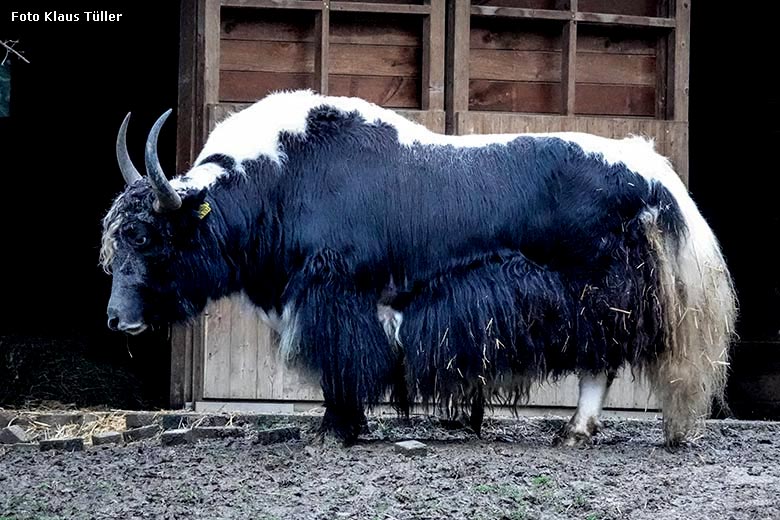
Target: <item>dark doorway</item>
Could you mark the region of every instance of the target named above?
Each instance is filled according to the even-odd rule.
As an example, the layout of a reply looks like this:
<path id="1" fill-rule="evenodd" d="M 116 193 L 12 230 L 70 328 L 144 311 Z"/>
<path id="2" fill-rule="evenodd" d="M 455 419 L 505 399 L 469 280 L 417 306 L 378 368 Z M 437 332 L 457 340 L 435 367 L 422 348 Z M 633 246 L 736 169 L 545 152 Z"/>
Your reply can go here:
<path id="1" fill-rule="evenodd" d="M 123 186 L 114 157 L 115 132 L 126 111 L 133 111 L 129 142 L 134 160 L 141 166 L 144 140 L 153 121 L 164 109 L 177 106 L 179 2 L 140 2 L 126 0 L 115 2 L 52 3 L 7 1 L 0 11 L 0 39 L 17 41 L 16 47 L 31 63 L 11 58 L 10 116 L 0 118 L 0 143 L 2 176 L 0 230 L 2 258 L 0 320 L 0 405 L 48 399 L 81 405 L 103 404 L 126 407 L 163 406 L 167 397 L 169 357 L 165 330 L 134 340 L 106 331 L 104 310 L 110 290 L 110 280 L 98 266 L 100 219 Z M 163 131 L 161 147 L 166 168 L 173 169 L 175 124 Z M 93 9 L 123 14 L 117 22 L 87 22 L 84 12 Z M 46 11 L 80 13 L 79 21 L 46 21 Z M 12 12 L 40 14 L 40 21 L 12 22 Z"/>

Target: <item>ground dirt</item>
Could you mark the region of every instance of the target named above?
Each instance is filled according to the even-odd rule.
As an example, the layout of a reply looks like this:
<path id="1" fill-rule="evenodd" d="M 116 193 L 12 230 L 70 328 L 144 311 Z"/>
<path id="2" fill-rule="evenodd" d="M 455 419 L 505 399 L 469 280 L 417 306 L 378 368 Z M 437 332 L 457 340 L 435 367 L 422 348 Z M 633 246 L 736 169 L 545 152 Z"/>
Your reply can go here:
<path id="1" fill-rule="evenodd" d="M 659 421 L 609 420 L 593 445 L 585 448 L 564 448 L 553 445 L 562 419 L 521 419 L 488 421 L 481 440 L 467 431 L 446 429 L 432 419 L 418 419 L 407 422 L 371 420 L 369 432 L 358 445 L 346 449 L 331 440 L 321 441 L 305 430 L 301 440 L 266 446 L 253 443 L 254 429 L 248 428 L 243 439 L 202 441 L 195 445 L 161 447 L 157 438 L 123 446 L 87 447 L 84 452 L 66 453 L 0 448 L 0 519 L 127 518 L 378 519 L 569 519 L 592 520 L 617 519 L 780 519 L 780 423 L 709 422 L 706 434 L 694 443 L 672 452 L 662 447 Z M 412 438 L 428 444 L 428 455 L 410 458 L 394 452 L 393 441 Z"/>

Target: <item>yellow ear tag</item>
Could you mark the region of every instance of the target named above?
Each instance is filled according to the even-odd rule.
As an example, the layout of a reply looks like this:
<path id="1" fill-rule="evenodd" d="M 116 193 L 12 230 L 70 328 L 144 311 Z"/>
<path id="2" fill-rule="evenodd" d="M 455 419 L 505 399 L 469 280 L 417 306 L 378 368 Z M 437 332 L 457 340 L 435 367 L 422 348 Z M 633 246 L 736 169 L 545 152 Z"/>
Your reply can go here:
<path id="1" fill-rule="evenodd" d="M 200 220 L 204 218 L 210 213 L 212 208 L 208 202 L 203 202 L 199 207 L 197 213 L 197 214 Z"/>

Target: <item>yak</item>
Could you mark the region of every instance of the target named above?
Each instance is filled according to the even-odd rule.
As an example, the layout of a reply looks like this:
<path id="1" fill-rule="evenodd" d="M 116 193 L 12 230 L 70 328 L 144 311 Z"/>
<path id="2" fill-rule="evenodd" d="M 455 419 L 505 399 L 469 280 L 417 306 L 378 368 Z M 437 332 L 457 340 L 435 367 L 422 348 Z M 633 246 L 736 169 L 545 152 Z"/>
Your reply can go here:
<path id="1" fill-rule="evenodd" d="M 718 242 L 667 159 L 655 152 L 651 141 L 635 136 L 617 140 L 579 133 L 468 135 L 441 135 L 365 100 L 294 91 L 273 93 L 215 126 L 190 170 L 168 180 L 156 155 L 158 134 L 170 110 L 155 122 L 146 141 L 144 177 L 132 164 L 126 147 L 127 115 L 117 137 L 117 159 L 127 185 L 104 217 L 100 263 L 114 277 L 107 311 L 109 328 L 137 335 L 151 325 L 185 321 L 201 313 L 208 301 L 243 291 L 280 335 L 280 351 L 285 360 L 318 374 L 326 404 L 321 429 L 350 444 L 358 438 L 367 410 L 389 396 L 402 412 L 415 402 L 433 404 L 446 413 L 467 418 L 478 433 L 486 404 L 501 400 L 514 404 L 527 395 L 530 384 L 573 373 L 581 377 L 578 408 L 562 434 L 566 445 L 587 443 L 600 427 L 599 415 L 611 381 L 622 366 L 649 382 L 662 407 L 665 442 L 673 446 L 697 433 L 714 399 L 722 397 L 736 312 L 733 285 Z"/>

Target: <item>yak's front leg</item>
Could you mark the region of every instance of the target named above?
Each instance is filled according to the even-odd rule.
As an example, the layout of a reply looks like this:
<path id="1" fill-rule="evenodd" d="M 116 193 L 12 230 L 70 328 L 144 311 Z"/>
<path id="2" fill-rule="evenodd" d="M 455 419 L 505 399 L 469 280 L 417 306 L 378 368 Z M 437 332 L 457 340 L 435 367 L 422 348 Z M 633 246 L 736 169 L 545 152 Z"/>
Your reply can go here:
<path id="1" fill-rule="evenodd" d="M 601 424 L 599 417 L 609 388 L 615 375 L 602 372 L 597 374 L 585 373 L 580 376 L 578 405 L 575 413 L 563 431 L 561 442 L 566 446 L 579 446 L 590 443 L 594 434 L 600 430 Z"/>
<path id="2" fill-rule="evenodd" d="M 324 396 L 326 410 L 321 428 L 324 433 L 332 432 L 348 445 L 355 442 L 365 421 L 365 408 L 377 404 L 385 394 L 394 369 L 393 351 L 377 316 L 376 297 L 359 290 L 347 260 L 340 254 L 331 250 L 322 250 L 308 257 L 300 273 L 293 277 L 287 291 L 287 305 L 294 309 L 294 317 L 288 317 L 290 331 L 297 337 L 287 343 L 287 356 L 320 373 L 320 381 Z"/>

